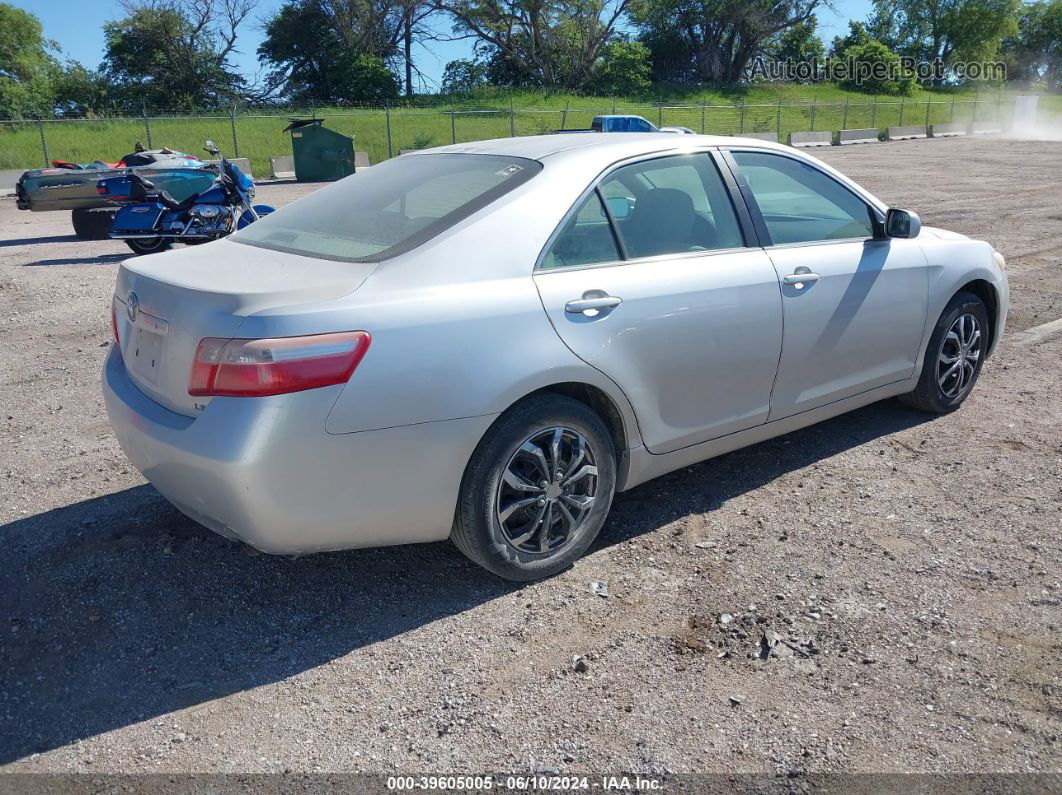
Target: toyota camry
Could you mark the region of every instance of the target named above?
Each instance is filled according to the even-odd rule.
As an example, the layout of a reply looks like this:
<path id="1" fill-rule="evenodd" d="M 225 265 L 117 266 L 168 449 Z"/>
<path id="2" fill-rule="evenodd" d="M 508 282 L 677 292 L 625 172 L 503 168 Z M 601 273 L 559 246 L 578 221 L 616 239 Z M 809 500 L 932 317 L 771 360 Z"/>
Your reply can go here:
<path id="1" fill-rule="evenodd" d="M 887 206 L 836 170 L 792 148 L 757 140 L 691 135 L 603 134 L 541 136 L 469 143 L 402 155 L 310 194 L 222 241 L 128 261 L 119 270 L 112 308 L 114 342 L 102 376 L 106 408 L 126 455 L 162 495 L 195 521 L 266 552 L 290 554 L 451 538 L 468 557 L 504 578 L 528 580 L 558 573 L 584 552 L 604 525 L 614 494 L 678 468 L 895 396 L 923 411 L 947 413 L 964 402 L 1003 332 L 1008 298 L 1004 258 L 987 243 L 921 224 L 915 212 Z"/>

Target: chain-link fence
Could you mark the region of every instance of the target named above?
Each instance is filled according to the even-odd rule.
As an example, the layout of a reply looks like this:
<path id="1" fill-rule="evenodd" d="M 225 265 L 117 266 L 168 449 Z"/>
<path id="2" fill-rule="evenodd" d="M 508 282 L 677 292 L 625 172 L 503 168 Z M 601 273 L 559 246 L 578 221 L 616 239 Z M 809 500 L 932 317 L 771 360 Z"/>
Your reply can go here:
<path id="1" fill-rule="evenodd" d="M 139 142 L 148 148 L 166 147 L 195 154 L 201 152 L 206 139 L 214 140 L 228 156 L 249 158 L 253 173 L 261 178 L 270 175 L 270 157 L 291 154 L 290 138 L 283 130 L 291 117 L 315 115 L 332 129 L 354 138 L 356 151 L 366 151 L 372 164 L 396 155 L 402 151 L 484 139 L 549 133 L 557 130 L 589 128 L 594 115 L 614 113 L 641 115 L 658 126 L 679 126 L 707 134 L 775 133 L 782 142 L 791 131 L 830 130 L 979 121 L 1008 121 L 1013 111 L 1013 98 L 1000 95 L 990 99 L 976 98 L 924 99 L 851 97 L 832 102 L 739 102 L 728 104 L 633 104 L 606 101 L 601 107 L 521 108 L 494 109 L 380 108 L 246 110 L 194 115 L 145 112 L 139 116 L 13 121 L 0 121 L 0 169 L 34 168 L 49 164 L 53 158 L 73 162 L 116 161 Z"/>

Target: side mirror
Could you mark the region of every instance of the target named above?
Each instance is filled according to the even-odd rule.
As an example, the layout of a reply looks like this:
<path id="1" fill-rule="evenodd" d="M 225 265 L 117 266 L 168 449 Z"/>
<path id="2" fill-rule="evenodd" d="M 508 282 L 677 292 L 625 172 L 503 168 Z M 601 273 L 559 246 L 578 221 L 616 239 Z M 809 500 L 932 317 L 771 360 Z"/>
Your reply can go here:
<path id="1" fill-rule="evenodd" d="M 609 211 L 613 218 L 617 220 L 622 220 L 627 218 L 630 214 L 634 203 L 628 197 L 611 197 L 606 200 Z"/>
<path id="2" fill-rule="evenodd" d="M 914 238 L 918 236 L 921 228 L 920 218 L 915 212 L 894 208 L 889 208 L 887 212 L 884 227 L 886 238 Z"/>
<path id="3" fill-rule="evenodd" d="M 218 154 L 219 150 L 216 144 L 212 140 L 207 140 L 205 143 L 204 150 L 211 154 L 216 155 Z"/>

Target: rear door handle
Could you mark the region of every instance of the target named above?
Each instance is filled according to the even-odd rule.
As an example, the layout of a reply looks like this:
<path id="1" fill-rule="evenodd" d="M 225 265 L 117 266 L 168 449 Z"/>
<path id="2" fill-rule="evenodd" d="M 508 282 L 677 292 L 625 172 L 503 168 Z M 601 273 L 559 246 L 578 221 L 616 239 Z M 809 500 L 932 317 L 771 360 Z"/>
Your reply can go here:
<path id="1" fill-rule="evenodd" d="M 564 308 L 567 313 L 576 314 L 609 309 L 617 306 L 622 303 L 622 298 L 616 296 L 604 295 L 596 295 L 592 297 L 585 297 L 581 299 L 567 302 Z"/>
<path id="2" fill-rule="evenodd" d="M 807 270 L 808 271 L 794 273 L 783 277 L 783 284 L 790 286 L 799 286 L 816 282 L 820 279 L 820 275 Z"/>

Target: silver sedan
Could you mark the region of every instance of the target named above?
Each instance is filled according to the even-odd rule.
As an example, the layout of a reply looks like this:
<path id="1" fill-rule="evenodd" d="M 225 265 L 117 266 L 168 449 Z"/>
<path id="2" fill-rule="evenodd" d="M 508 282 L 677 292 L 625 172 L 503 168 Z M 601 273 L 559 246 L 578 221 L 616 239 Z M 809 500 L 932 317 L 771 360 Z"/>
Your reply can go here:
<path id="1" fill-rule="evenodd" d="M 964 402 L 1003 331 L 1009 297 L 1003 257 L 987 243 L 921 225 L 914 212 L 889 208 L 839 172 L 795 150 L 761 141 L 691 135 L 598 134 L 545 136 L 477 142 L 404 155 L 313 193 L 225 240 L 123 263 L 113 303 L 114 344 L 104 368 L 104 395 L 113 430 L 130 460 L 165 497 L 195 521 L 266 552 L 290 554 L 451 538 L 468 557 L 503 577 L 525 581 L 562 571 L 587 549 L 605 522 L 614 494 L 673 470 L 896 395 L 919 410 L 946 413 Z"/>

